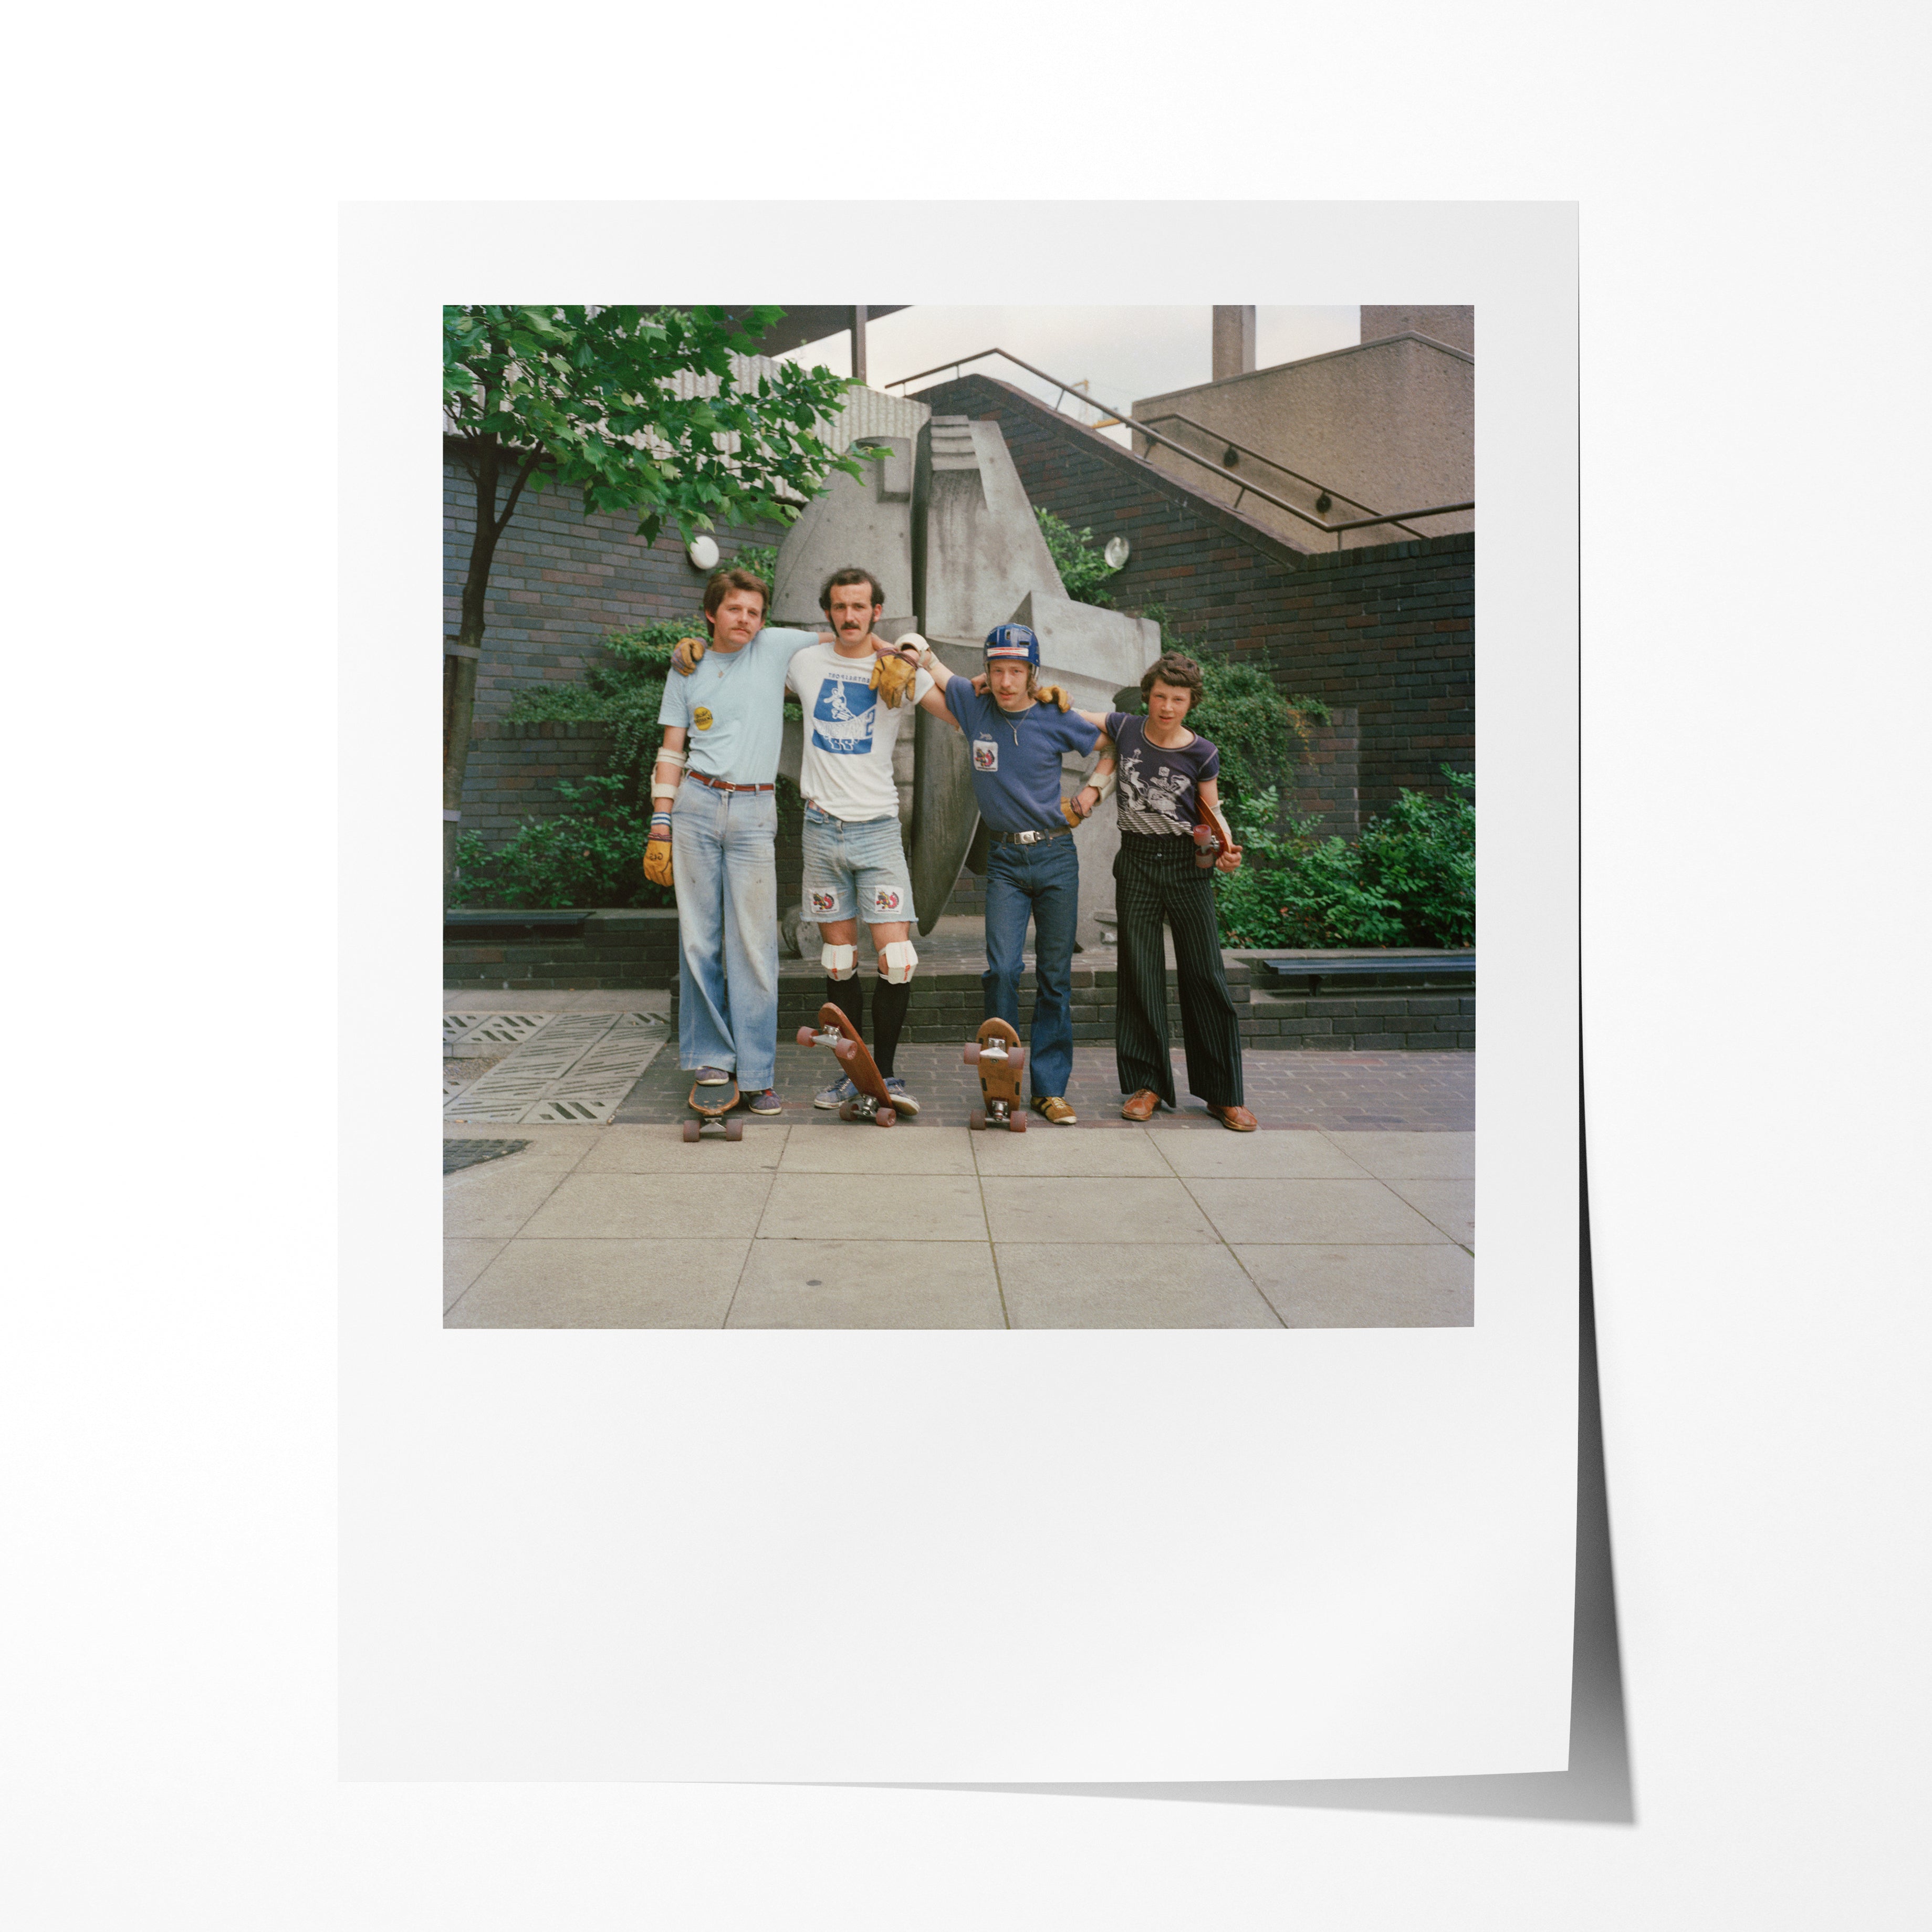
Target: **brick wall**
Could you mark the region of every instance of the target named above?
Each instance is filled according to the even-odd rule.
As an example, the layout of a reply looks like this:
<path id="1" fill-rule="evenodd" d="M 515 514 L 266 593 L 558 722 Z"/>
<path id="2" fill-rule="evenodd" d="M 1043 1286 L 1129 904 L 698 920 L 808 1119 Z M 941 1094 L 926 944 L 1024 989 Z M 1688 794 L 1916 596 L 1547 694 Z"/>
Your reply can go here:
<path id="1" fill-rule="evenodd" d="M 971 374 L 918 392 L 938 412 L 998 420 L 1031 501 L 1100 538 L 1126 536 L 1133 552 L 1114 585 L 1114 602 L 1130 610 L 1157 604 L 1204 648 L 1264 670 L 1287 694 L 1306 693 L 1358 711 L 1360 811 L 1364 817 L 1391 803 L 1400 788 L 1442 793 L 1439 766 L 1473 770 L 1473 534 L 1418 538 L 1335 553 L 1304 550 L 1185 488 L 1107 438 L 1078 428 L 1046 405 L 991 377 Z"/>
<path id="2" fill-rule="evenodd" d="M 465 776 L 461 829 L 478 832 L 493 850 L 512 836 L 526 818 L 548 818 L 566 808 L 556 789 L 559 780 L 575 782 L 605 770 L 610 753 L 614 727 L 603 722 L 489 722 L 474 726 Z"/>
<path id="3" fill-rule="evenodd" d="M 601 656 L 602 640 L 611 632 L 692 615 L 699 608 L 706 575 L 692 566 L 674 528 L 646 546 L 628 517 L 584 514 L 579 494 L 554 489 L 525 492 L 495 552 L 486 604 L 487 628 L 478 676 L 476 718 L 488 723 L 502 718 L 519 691 L 548 682 L 574 682 Z M 460 628 L 461 592 L 476 525 L 474 485 L 460 463 L 446 460 L 444 496 L 446 635 L 453 639 Z M 776 524 L 715 532 L 725 565 L 745 545 L 777 543 L 783 532 Z"/>

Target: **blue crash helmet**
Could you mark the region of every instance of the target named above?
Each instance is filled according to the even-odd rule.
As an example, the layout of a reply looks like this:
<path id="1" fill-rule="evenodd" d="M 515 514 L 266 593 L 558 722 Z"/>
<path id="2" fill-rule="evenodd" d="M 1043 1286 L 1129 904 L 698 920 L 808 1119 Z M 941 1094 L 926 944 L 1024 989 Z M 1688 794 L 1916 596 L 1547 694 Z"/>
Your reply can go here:
<path id="1" fill-rule="evenodd" d="M 989 662 L 998 659 L 1018 659 L 1037 668 L 1040 663 L 1039 641 L 1034 632 L 1028 626 L 1010 622 L 997 627 L 987 634 L 984 646 L 985 658 Z"/>

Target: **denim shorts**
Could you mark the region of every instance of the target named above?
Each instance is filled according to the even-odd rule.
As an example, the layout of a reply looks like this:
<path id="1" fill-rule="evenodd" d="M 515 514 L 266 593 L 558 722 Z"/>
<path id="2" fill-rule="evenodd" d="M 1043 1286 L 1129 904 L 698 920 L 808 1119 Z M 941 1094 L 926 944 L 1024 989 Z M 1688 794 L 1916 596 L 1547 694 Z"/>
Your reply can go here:
<path id="1" fill-rule="evenodd" d="M 911 922 L 915 917 L 910 879 L 897 815 L 867 821 L 843 822 L 808 803 L 805 807 L 802 832 L 802 910 L 813 922 L 860 919 L 873 926 Z"/>

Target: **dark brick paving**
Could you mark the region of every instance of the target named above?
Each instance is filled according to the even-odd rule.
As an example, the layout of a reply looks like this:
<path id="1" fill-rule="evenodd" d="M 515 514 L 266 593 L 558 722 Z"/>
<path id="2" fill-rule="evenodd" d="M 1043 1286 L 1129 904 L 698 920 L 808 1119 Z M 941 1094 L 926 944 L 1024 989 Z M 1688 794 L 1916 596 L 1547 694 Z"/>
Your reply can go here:
<path id="1" fill-rule="evenodd" d="M 528 1139 L 446 1139 L 442 1144 L 444 1175 L 469 1166 L 520 1150 L 531 1144 Z"/>
<path id="2" fill-rule="evenodd" d="M 1296 1051 L 1250 1054 L 1244 1060 L 1246 1103 L 1264 1129 L 1323 1128 L 1472 1131 L 1476 1055 L 1467 1052 L 1322 1052 Z M 901 1044 L 897 1066 L 922 1108 L 913 1127 L 930 1122 L 962 1126 L 980 1097 L 976 1075 L 963 1063 L 958 1046 Z M 782 1115 L 766 1118 L 789 1125 L 842 1125 L 835 1113 L 813 1108 L 812 1096 L 830 1084 L 837 1070 L 829 1051 L 779 1043 L 775 1083 L 786 1104 Z M 1067 1096 L 1085 1126 L 1124 1127 L 1113 1049 L 1076 1045 Z M 676 1066 L 674 1041 L 642 1076 L 612 1118 L 616 1123 L 670 1122 L 685 1118 L 692 1076 Z M 1180 1112 L 1156 1115 L 1154 1126 L 1223 1130 L 1185 1091 L 1184 1058 L 1178 1048 L 1173 1055 Z M 747 1131 L 756 1131 L 760 1120 L 746 1113 Z"/>

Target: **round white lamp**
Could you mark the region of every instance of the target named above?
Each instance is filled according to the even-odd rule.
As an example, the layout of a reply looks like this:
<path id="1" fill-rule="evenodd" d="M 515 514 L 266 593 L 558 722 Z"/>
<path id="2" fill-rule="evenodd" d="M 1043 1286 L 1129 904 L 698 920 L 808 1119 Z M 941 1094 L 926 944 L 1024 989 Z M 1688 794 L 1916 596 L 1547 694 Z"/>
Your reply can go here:
<path id="1" fill-rule="evenodd" d="M 708 535 L 700 534 L 692 540 L 686 550 L 690 562 L 698 569 L 708 572 L 716 568 L 718 562 L 720 554 L 716 541 Z"/>
<path id="2" fill-rule="evenodd" d="M 1112 569 L 1118 570 L 1124 566 L 1131 554 L 1130 542 L 1123 536 L 1116 536 L 1108 541 L 1103 550 L 1104 560 Z"/>

